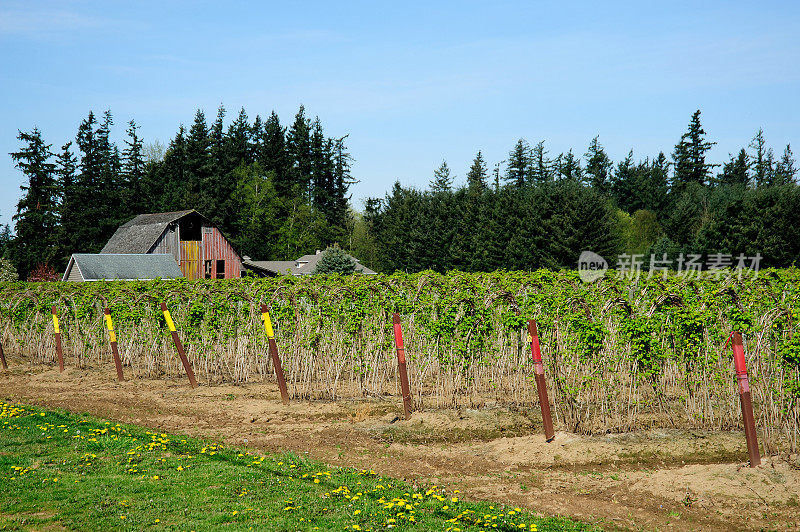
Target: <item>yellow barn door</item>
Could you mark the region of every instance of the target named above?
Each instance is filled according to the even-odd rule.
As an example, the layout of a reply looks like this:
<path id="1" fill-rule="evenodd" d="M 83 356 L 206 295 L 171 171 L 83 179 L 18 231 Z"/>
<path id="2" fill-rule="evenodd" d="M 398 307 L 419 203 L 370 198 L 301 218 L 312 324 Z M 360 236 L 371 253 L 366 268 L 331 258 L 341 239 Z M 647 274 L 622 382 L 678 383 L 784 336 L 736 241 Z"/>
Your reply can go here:
<path id="1" fill-rule="evenodd" d="M 180 269 L 185 278 L 191 280 L 197 279 L 200 277 L 199 270 L 200 241 L 180 241 L 181 254 Z"/>

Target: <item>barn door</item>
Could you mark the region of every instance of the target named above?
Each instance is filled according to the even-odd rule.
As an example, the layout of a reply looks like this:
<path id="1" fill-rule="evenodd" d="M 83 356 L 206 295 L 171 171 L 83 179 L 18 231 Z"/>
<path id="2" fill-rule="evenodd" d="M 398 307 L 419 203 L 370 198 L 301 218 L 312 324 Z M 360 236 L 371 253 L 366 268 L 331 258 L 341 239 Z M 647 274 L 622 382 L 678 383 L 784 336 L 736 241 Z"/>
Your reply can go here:
<path id="1" fill-rule="evenodd" d="M 181 254 L 180 269 L 186 279 L 192 280 L 200 278 L 200 265 L 199 261 L 200 251 L 200 242 L 196 241 L 180 241 Z"/>

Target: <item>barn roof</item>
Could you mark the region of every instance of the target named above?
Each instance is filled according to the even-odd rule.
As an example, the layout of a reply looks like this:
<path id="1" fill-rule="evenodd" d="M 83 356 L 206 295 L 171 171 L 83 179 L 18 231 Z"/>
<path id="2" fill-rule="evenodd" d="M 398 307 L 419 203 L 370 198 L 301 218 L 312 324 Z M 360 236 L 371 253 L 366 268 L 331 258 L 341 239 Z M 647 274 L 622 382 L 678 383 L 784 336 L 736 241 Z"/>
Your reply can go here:
<path id="1" fill-rule="evenodd" d="M 148 253 L 170 223 L 174 222 L 195 211 L 191 210 L 162 213 L 141 214 L 119 227 L 100 253 L 105 254 L 141 254 Z"/>
<path id="2" fill-rule="evenodd" d="M 159 278 L 164 279 L 173 279 L 183 277 L 177 263 L 172 255 L 164 254 L 72 254 L 63 278 L 67 281 L 73 268 L 77 268 L 83 281 L 106 280 L 147 280 Z"/>

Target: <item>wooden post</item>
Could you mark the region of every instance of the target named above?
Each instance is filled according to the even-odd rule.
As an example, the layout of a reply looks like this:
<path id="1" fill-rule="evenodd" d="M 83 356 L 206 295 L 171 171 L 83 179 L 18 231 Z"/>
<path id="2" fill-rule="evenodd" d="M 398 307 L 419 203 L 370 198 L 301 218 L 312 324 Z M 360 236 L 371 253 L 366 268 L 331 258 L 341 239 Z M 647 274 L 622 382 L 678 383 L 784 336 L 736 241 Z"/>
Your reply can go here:
<path id="1" fill-rule="evenodd" d="M 277 348 L 276 342 L 274 338 L 274 333 L 267 305 L 261 304 L 262 318 L 267 336 L 268 336 L 269 349 L 276 375 L 277 380 L 281 395 L 282 401 L 285 405 L 289 403 L 289 398 L 283 371 Z"/>
<path id="2" fill-rule="evenodd" d="M 113 323 L 109 308 L 104 308 L 104 316 L 107 327 L 113 357 L 119 382 L 123 382 L 124 380 L 122 364 L 118 352 L 118 348 L 116 336 L 113 325 Z"/>
<path id="3" fill-rule="evenodd" d="M 393 313 L 393 321 L 394 333 L 398 362 L 399 377 L 400 377 L 405 419 L 407 420 L 411 418 L 412 410 L 412 404 L 406 364 L 405 354 L 400 317 L 398 313 Z"/>
<path id="4" fill-rule="evenodd" d="M 64 372 L 64 365 L 62 343 L 56 306 L 54 305 L 52 308 L 52 314 L 54 329 L 56 348 L 60 372 Z"/>
<path id="5" fill-rule="evenodd" d="M 748 450 L 750 465 L 752 468 L 758 466 L 761 462 L 757 439 L 751 396 L 741 333 L 737 332 L 733 332 L 733 344 L 734 364 L 737 378 L 745 432 L 746 441 Z"/>
<path id="6" fill-rule="evenodd" d="M 7 372 L 8 368 L 8 367 L 4 353 L 2 343 L 2 337 L 0 337 L 0 362 L 2 365 L 2 369 Z"/>
<path id="7" fill-rule="evenodd" d="M 544 374 L 543 362 L 541 355 L 538 333 L 538 328 L 535 320 L 528 320 L 528 332 L 530 339 L 532 356 L 534 364 L 535 376 L 535 380 L 542 414 L 544 430 L 547 442 L 552 442 L 555 436 Z"/>
<path id="8" fill-rule="evenodd" d="M 161 301 L 161 309 L 175 345 L 186 373 L 192 387 L 197 387 L 195 376 L 187 357 L 183 346 L 180 340 L 173 321 L 165 303 Z"/>

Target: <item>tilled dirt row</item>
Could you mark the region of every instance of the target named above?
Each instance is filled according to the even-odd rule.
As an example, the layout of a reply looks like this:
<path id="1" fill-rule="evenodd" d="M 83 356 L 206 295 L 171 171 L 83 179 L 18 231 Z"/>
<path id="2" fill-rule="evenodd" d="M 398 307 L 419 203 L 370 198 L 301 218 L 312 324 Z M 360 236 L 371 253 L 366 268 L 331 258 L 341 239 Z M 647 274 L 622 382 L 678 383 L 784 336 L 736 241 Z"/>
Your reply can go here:
<path id="1" fill-rule="evenodd" d="M 331 464 L 373 469 L 384 475 L 461 490 L 468 497 L 515 504 L 546 515 L 564 515 L 612 529 L 665 530 L 800 529 L 800 467 L 797 456 L 765 458 L 762 468 L 747 468 L 743 434 L 669 430 L 589 437 L 557 432 L 555 442 L 545 443 L 534 414 L 497 408 L 416 412 L 410 421 L 401 420 L 402 407 L 397 397 L 329 402 L 296 401 L 283 406 L 275 384 L 201 386 L 194 390 L 181 380 L 138 380 L 116 384 L 113 371 L 67 369 L 63 374 L 50 367 L 15 365 L 8 374 L 0 374 L 0 397 L 6 400 L 66 409 L 160 430 L 185 433 L 270 452 L 293 451 Z"/>

